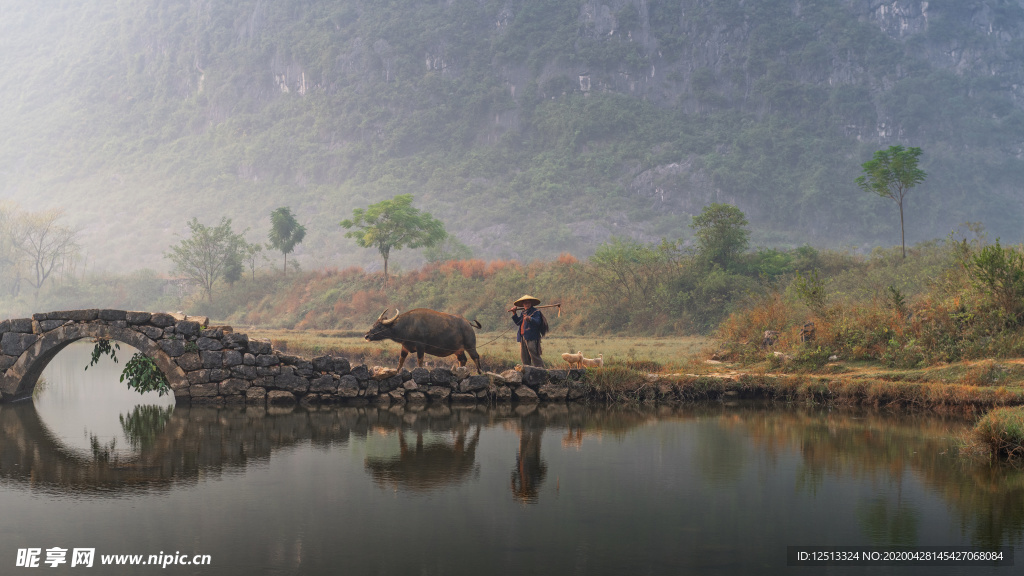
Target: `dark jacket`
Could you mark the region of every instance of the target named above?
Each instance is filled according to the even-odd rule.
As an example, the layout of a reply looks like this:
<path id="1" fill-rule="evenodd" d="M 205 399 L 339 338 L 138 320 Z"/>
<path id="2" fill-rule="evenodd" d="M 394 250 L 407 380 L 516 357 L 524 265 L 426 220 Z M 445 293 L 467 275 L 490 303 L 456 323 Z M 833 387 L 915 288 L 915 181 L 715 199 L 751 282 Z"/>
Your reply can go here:
<path id="1" fill-rule="evenodd" d="M 514 324 L 521 327 L 517 332 L 517 342 L 524 340 L 535 341 L 541 339 L 541 327 L 543 323 L 543 316 L 540 310 L 533 308 L 525 321 L 524 327 L 524 311 L 516 311 L 511 318 Z"/>

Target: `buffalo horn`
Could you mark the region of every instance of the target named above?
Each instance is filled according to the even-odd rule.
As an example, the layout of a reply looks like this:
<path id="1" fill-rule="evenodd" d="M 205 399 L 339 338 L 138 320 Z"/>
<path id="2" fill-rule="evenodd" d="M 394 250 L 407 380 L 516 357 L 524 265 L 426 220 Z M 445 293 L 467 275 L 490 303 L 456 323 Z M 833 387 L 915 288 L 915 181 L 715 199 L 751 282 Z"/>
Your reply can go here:
<path id="1" fill-rule="evenodd" d="M 383 325 L 390 325 L 395 322 L 399 314 L 399 310 L 397 308 L 396 310 L 396 314 L 391 319 L 383 320 L 381 321 Z"/>
<path id="2" fill-rule="evenodd" d="M 389 309 L 390 308 L 385 308 L 380 315 L 377 320 L 378 321 L 382 321 L 386 313 Z"/>

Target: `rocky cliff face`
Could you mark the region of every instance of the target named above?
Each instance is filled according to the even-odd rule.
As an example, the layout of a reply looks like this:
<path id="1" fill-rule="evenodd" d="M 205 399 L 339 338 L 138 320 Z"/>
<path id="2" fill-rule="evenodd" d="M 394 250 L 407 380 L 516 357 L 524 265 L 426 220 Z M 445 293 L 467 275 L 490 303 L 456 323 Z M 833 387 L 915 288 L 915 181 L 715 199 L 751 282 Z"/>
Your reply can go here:
<path id="1" fill-rule="evenodd" d="M 482 257 L 545 257 L 567 250 L 584 255 L 612 234 L 648 240 L 685 236 L 690 216 L 712 201 L 737 203 L 765 236 L 784 242 L 885 243 L 897 221 L 890 207 L 859 192 L 851 182 L 873 150 L 897 143 L 925 148 L 927 201 L 911 206 L 910 241 L 941 236 L 962 220 L 982 220 L 998 237 L 1020 239 L 1018 183 L 1024 175 L 1024 4 L 1019 0 L 460 0 L 389 3 L 249 0 L 176 2 L 136 0 L 116 4 L 78 0 L 57 7 L 17 0 L 0 7 L 0 36 L 7 66 L 0 70 L 1 195 L 35 207 L 62 203 L 83 227 L 93 251 L 120 261 L 120 227 L 98 224 L 106 213 L 145 223 L 149 232 L 131 246 L 153 266 L 190 216 L 225 215 L 257 230 L 270 209 L 292 204 L 312 230 L 301 257 L 338 265 L 373 262 L 375 256 L 354 251 L 336 222 L 357 206 L 409 191 Z M 526 206 L 536 214 L 528 226 L 509 227 L 506 214 Z"/>

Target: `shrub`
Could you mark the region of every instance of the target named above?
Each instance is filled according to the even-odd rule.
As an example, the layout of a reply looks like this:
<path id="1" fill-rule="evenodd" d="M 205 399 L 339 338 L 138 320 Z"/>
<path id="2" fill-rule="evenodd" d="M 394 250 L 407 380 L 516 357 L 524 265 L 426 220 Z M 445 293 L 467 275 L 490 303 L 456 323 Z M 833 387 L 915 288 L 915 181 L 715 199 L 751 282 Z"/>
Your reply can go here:
<path id="1" fill-rule="evenodd" d="M 1005 457 L 1009 459 L 1019 459 L 1024 457 L 1024 407 L 995 408 L 984 416 L 975 427 L 974 432 L 979 439 L 990 447 L 993 457 Z"/>

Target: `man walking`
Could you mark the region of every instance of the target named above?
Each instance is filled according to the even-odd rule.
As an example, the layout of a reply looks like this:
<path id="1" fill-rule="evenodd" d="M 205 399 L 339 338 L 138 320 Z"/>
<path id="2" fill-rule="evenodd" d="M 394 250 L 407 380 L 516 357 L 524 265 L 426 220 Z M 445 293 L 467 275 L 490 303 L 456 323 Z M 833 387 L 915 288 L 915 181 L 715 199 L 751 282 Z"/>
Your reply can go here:
<path id="1" fill-rule="evenodd" d="M 513 303 L 513 307 L 509 311 L 513 312 L 512 319 L 513 323 L 519 327 L 517 331 L 517 340 L 520 344 L 521 358 L 523 366 L 532 366 L 544 368 L 545 364 L 542 359 L 541 338 L 547 331 L 547 323 L 541 311 L 533 307 L 539 304 L 540 300 L 529 295 L 525 295 Z"/>

